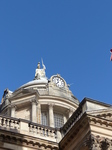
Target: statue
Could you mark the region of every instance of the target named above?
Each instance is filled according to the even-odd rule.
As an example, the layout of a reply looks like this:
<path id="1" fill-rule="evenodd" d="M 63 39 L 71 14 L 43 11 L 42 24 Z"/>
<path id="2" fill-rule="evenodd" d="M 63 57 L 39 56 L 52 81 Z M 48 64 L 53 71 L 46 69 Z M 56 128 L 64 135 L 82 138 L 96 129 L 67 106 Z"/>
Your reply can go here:
<path id="1" fill-rule="evenodd" d="M 40 69 L 40 62 L 38 62 L 37 68 Z"/>
<path id="2" fill-rule="evenodd" d="M 44 78 L 46 78 L 45 71 L 46 68 L 43 62 L 43 61 L 42 59 L 42 64 L 43 68 L 41 70 L 40 67 L 40 62 L 38 62 L 37 68 L 35 72 L 35 78 L 36 80 Z"/>

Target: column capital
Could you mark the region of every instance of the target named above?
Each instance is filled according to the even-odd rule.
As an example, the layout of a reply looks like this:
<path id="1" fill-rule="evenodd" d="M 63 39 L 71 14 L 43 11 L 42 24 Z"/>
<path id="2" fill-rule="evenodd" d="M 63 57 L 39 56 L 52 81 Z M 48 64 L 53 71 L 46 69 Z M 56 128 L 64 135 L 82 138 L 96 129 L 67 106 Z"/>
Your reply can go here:
<path id="1" fill-rule="evenodd" d="M 36 98 L 37 97 L 34 97 L 30 99 L 31 104 L 32 103 L 36 103 L 37 106 L 38 102 Z"/>
<path id="2" fill-rule="evenodd" d="M 70 118 L 74 111 L 72 108 L 69 108 L 67 111 L 68 115 L 69 113 L 69 118 Z"/>
<path id="3" fill-rule="evenodd" d="M 53 103 L 48 103 L 48 106 L 53 108 L 55 104 Z"/>
<path id="4" fill-rule="evenodd" d="M 15 104 L 11 104 L 7 107 L 12 108 L 18 109 L 17 108 L 17 106 Z"/>
<path id="5" fill-rule="evenodd" d="M 69 113 L 73 113 L 75 111 L 71 108 L 69 108 L 64 112 Z"/>

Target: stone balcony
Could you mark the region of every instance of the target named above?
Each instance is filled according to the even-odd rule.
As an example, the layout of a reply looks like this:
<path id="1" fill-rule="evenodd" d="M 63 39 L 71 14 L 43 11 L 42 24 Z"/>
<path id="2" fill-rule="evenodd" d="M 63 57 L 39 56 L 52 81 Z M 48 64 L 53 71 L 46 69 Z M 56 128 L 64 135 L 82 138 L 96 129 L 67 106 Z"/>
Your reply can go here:
<path id="1" fill-rule="evenodd" d="M 5 132 L 9 132 L 9 131 L 14 135 L 18 135 L 19 137 L 19 134 L 25 136 L 23 137 L 28 136 L 34 138 L 38 138 L 44 140 L 48 140 L 50 142 L 58 143 L 61 139 L 61 134 L 59 129 L 54 128 L 46 126 L 45 126 L 35 123 L 22 119 L 17 119 L 12 117 L 8 117 L 0 115 L 0 129 L 1 131 L 0 136 L 1 138 L 1 134 L 5 131 Z"/>

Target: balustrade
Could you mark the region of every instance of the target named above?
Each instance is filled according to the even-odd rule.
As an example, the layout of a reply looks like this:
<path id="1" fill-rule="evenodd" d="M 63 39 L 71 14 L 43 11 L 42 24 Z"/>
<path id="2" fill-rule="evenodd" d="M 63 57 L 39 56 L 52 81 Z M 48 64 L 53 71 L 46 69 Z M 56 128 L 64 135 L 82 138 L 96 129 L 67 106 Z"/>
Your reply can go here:
<path id="1" fill-rule="evenodd" d="M 50 138 L 48 139 L 55 142 L 59 140 L 56 140 L 61 137 L 60 135 L 60 137 L 56 136 L 60 134 L 56 133 L 61 131 L 57 131 L 57 129 L 50 127 L 45 126 L 35 123 L 22 119 L 18 119 L 10 117 L 8 117 L 0 115 L 0 127 L 1 131 L 2 129 L 7 131 L 11 130 L 13 133 L 13 131 L 19 133 L 28 135 L 38 137 L 43 139 Z"/>
<path id="2" fill-rule="evenodd" d="M 4 116 L 0 116 L 0 127 L 3 127 L 7 129 L 14 129 L 18 130 L 19 128 L 19 120 L 17 119 L 8 118 Z"/>
<path id="3" fill-rule="evenodd" d="M 44 137 L 48 136 L 46 137 L 56 138 L 56 130 L 54 128 L 50 128 L 45 126 L 37 125 L 29 124 L 29 130 L 30 132 L 35 133 L 41 136 L 46 136 Z"/>

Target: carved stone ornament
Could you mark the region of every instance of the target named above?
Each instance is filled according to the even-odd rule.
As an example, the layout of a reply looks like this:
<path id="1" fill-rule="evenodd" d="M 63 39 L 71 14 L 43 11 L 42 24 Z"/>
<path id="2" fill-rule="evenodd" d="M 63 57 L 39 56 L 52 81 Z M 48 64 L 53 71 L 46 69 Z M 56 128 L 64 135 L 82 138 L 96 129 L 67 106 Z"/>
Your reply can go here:
<path id="1" fill-rule="evenodd" d="M 49 108 L 53 108 L 55 104 L 56 103 L 48 103 Z"/>
<path id="2" fill-rule="evenodd" d="M 36 98 L 37 97 L 33 97 L 30 101 L 32 104 L 33 102 L 36 103 L 37 106 L 38 102 Z"/>
<path id="3" fill-rule="evenodd" d="M 112 140 L 108 139 L 104 137 L 100 137 L 99 135 L 97 136 L 93 135 L 89 135 L 84 142 L 83 145 L 84 146 L 88 147 L 89 150 L 108 150 L 112 149 L 111 144 L 112 146 Z"/>
<path id="4" fill-rule="evenodd" d="M 17 107 L 15 104 L 11 104 L 10 103 L 9 108 L 15 108 L 16 111 Z"/>

